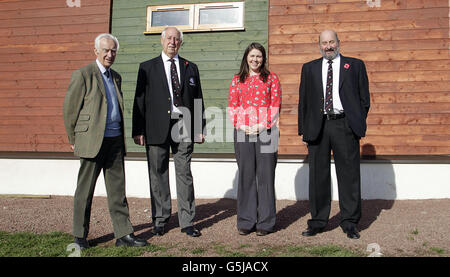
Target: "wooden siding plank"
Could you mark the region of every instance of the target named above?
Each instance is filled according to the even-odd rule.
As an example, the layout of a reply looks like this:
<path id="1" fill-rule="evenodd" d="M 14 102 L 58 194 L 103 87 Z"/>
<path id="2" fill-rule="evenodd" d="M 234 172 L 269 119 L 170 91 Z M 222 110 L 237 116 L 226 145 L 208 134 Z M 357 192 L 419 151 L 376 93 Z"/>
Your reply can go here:
<path id="1" fill-rule="evenodd" d="M 370 31 L 381 31 L 404 30 L 425 29 L 444 28 L 448 25 L 448 21 L 444 18 L 429 18 L 425 19 L 417 18 L 412 18 L 410 19 L 374 21 L 366 22 L 363 24 L 356 24 L 353 22 L 336 22 L 333 26 L 334 30 L 339 33 Z M 317 34 L 329 27 L 329 23 L 312 23 L 294 24 L 289 22 L 285 24 L 274 24 L 269 26 L 269 35 L 292 34 L 304 33 L 305 34 L 310 33 Z"/>
<path id="2" fill-rule="evenodd" d="M 450 113 L 446 113 L 436 114 L 432 113 L 410 114 L 403 114 L 399 113 L 393 114 L 375 114 L 369 113 L 367 120 L 367 124 L 369 125 L 400 125 L 404 126 L 411 125 L 450 125 Z M 282 114 L 280 117 L 280 125 L 282 129 L 289 128 L 295 130 L 297 129 L 297 114 Z"/>
<path id="3" fill-rule="evenodd" d="M 448 114 L 450 111 L 450 103 L 394 103 L 382 104 L 372 103 L 370 109 L 370 114 L 384 114 L 409 113 L 413 114 L 432 113 L 438 114 L 441 113 Z M 284 103 L 282 107 L 282 113 L 287 114 L 297 114 L 298 104 L 292 104 Z"/>

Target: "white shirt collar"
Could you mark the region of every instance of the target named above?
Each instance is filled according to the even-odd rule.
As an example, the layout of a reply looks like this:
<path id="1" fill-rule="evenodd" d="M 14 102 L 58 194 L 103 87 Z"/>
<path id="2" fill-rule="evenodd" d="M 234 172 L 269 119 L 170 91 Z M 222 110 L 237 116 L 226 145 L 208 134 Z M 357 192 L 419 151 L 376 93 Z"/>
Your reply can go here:
<path id="1" fill-rule="evenodd" d="M 339 63 L 340 61 L 340 53 L 338 53 L 338 55 L 332 60 L 333 62 L 333 64 Z M 328 63 L 328 59 L 324 58 L 323 59 L 323 64 L 327 64 Z"/>
<path id="2" fill-rule="evenodd" d="M 107 70 L 100 62 L 97 58 L 96 61 L 96 62 L 102 74 L 104 74 Z"/>
<path id="3" fill-rule="evenodd" d="M 163 51 L 161 55 L 164 62 L 166 62 L 170 60 L 171 58 L 167 56 Z M 178 54 L 177 54 L 172 58 L 177 62 L 179 58 Z"/>

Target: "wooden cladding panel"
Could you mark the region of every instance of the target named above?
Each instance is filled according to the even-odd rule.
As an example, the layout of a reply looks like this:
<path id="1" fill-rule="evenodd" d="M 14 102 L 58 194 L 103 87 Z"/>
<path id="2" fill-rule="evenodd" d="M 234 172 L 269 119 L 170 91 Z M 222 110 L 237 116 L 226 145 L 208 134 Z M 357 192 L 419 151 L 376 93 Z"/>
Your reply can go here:
<path id="1" fill-rule="evenodd" d="M 382 0 L 380 7 L 367 6 L 367 1 L 347 0 L 314 1 L 310 0 L 271 0 L 269 10 L 269 60 L 270 70 L 278 74 L 282 82 L 283 94 L 283 105 L 280 120 L 281 137 L 279 150 L 281 154 L 306 154 L 307 150 L 297 134 L 297 115 L 298 93 L 302 64 L 319 57 L 318 36 L 325 29 L 334 29 L 338 34 L 341 41 L 341 51 L 343 55 L 360 58 L 365 61 L 369 77 L 371 98 L 371 107 L 367 121 L 368 125 L 367 136 L 361 140 L 361 150 L 363 154 L 409 155 L 437 155 L 450 153 L 450 84 L 449 25 L 448 0 Z"/>
<path id="2" fill-rule="evenodd" d="M 231 80 L 238 71 L 242 57 L 247 46 L 254 41 L 261 43 L 268 49 L 267 39 L 268 35 L 268 0 L 245 0 L 245 31 L 207 32 L 200 32 L 184 33 L 183 44 L 179 50 L 180 56 L 185 58 L 197 64 L 200 74 L 202 88 L 203 92 L 205 109 L 212 108 L 220 108 L 222 113 L 220 117 L 225 117 L 224 123 L 229 122 L 225 112 L 228 102 L 228 91 Z M 161 54 L 160 34 L 144 35 L 145 27 L 145 7 L 149 5 L 166 4 L 175 4 L 219 2 L 215 0 L 204 0 L 200 1 L 190 0 L 172 0 L 155 2 L 146 0 L 127 1 L 123 0 L 116 0 L 113 5 L 112 32 L 117 35 L 121 45 L 114 68 L 122 74 L 122 89 L 124 93 L 125 109 L 124 117 L 126 130 L 128 152 L 142 152 L 146 149 L 135 144 L 131 138 L 131 128 L 132 106 L 136 85 L 137 71 L 140 63 Z M 234 153 L 233 141 L 209 141 L 200 145 L 195 145 L 195 153 Z M 224 126 L 223 133 L 227 131 Z M 220 139 L 226 140 L 224 136 Z"/>
<path id="3" fill-rule="evenodd" d="M 29 151 L 52 152 L 70 152 L 62 116 L 62 107 L 65 94 L 72 72 L 77 69 L 95 60 L 93 40 L 100 33 L 109 32 L 110 24 L 110 0 L 99 0 L 81 1 L 81 7 L 68 7 L 66 1 L 56 0 L 48 0 L 36 1 L 32 0 L 16 1 L 7 1 L 0 1 L 0 75 L 0 151 Z"/>

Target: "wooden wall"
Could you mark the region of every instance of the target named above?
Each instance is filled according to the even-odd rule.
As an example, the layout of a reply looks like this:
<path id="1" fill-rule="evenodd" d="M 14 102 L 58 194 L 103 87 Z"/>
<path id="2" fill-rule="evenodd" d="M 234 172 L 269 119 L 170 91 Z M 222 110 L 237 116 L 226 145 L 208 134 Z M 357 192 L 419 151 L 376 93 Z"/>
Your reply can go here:
<path id="1" fill-rule="evenodd" d="M 410 155 L 450 154 L 450 99 L 449 0 L 379 0 L 380 7 L 370 7 L 365 0 L 245 0 L 245 32 L 187 33 L 180 54 L 198 64 L 207 107 L 226 108 L 229 82 L 238 67 L 245 47 L 252 41 L 259 41 L 268 48 L 270 69 L 281 77 L 283 90 L 283 106 L 281 120 L 280 154 L 307 154 L 297 134 L 297 108 L 300 73 L 302 64 L 320 56 L 317 43 L 318 34 L 325 28 L 335 29 L 339 33 L 342 54 L 360 58 L 366 62 L 369 76 L 372 104 L 368 119 L 367 137 L 362 140 L 363 154 Z M 93 61 L 93 40 L 97 34 L 111 30 L 120 39 L 121 47 L 114 67 L 123 75 L 126 106 L 127 136 L 130 137 L 131 115 L 138 63 L 160 54 L 159 35 L 143 35 L 145 29 L 146 5 L 203 2 L 215 2 L 211 0 L 130 1 L 114 0 L 112 9 L 109 0 L 80 0 L 81 7 L 68 7 L 65 0 L 1 0 L 0 6 L 0 151 L 69 152 L 62 117 L 62 103 L 72 71 Z M 197 147 L 196 152 L 233 153 L 232 143 L 215 142 Z M 141 148 L 134 146 L 129 137 L 128 145 L 131 152 L 141 152 Z"/>
<path id="2" fill-rule="evenodd" d="M 363 154 L 411 155 L 450 154 L 450 95 L 449 8 L 449 0 L 381 0 L 379 7 L 368 5 L 366 0 L 271 0 L 269 10 L 269 57 L 270 69 L 279 74 L 283 88 L 283 104 L 281 120 L 280 154 L 304 154 L 308 151 L 302 144 L 297 134 L 297 111 L 299 82 L 302 64 L 306 62 L 320 57 L 318 46 L 318 36 L 323 29 L 333 29 L 338 32 L 342 55 L 357 57 L 365 61 L 369 76 L 371 97 L 371 107 L 368 118 L 367 136 L 361 142 Z"/>
<path id="3" fill-rule="evenodd" d="M 1 0 L 0 6 L 0 151 L 70 152 L 62 118 L 62 104 L 72 71 L 95 60 L 94 50 L 94 39 L 100 33 L 109 32 L 110 16 L 110 0 L 80 0 L 81 7 L 68 7 L 66 0 Z"/>
<path id="4" fill-rule="evenodd" d="M 225 114 L 228 103 L 228 90 L 232 77 L 238 72 L 243 53 L 248 45 L 254 41 L 261 42 L 267 49 L 268 29 L 267 21 L 268 17 L 268 0 L 245 0 L 245 31 L 202 32 L 198 33 L 184 33 L 184 40 L 179 52 L 181 56 L 197 64 L 199 69 L 206 111 L 214 106 L 219 111 L 215 120 L 222 122 L 223 132 L 231 134 L 231 140 L 227 141 L 224 134 L 219 140 L 195 146 L 195 153 L 234 153 L 232 136 L 233 128 L 226 130 L 226 125 L 229 121 Z M 133 1 L 121 0 L 115 0 L 113 4 L 112 19 L 112 33 L 118 37 L 121 46 L 115 63 L 113 67 L 122 75 L 123 80 L 122 85 L 125 103 L 125 120 L 127 136 L 127 151 L 132 152 L 141 152 L 145 151 L 144 147 L 135 145 L 131 137 L 131 124 L 132 110 L 136 84 L 138 67 L 140 63 L 160 55 L 162 50 L 160 40 L 160 34 L 144 35 L 146 19 L 146 5 L 158 5 L 205 2 L 221 2 L 216 0 L 181 0 L 159 1 L 137 0 Z M 212 131 L 210 124 L 213 120 L 207 120 L 207 129 Z"/>

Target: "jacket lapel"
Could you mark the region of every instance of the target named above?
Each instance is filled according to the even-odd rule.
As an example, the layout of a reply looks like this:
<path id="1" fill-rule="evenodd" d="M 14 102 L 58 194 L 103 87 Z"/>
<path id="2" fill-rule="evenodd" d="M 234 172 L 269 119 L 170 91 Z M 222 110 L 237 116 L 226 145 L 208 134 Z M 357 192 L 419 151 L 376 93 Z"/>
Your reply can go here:
<path id="1" fill-rule="evenodd" d="M 183 91 L 184 87 L 184 83 L 186 72 L 186 60 L 182 58 L 179 55 L 179 59 L 180 75 L 180 81 L 181 91 Z"/>
<path id="2" fill-rule="evenodd" d="M 101 75 L 100 69 L 99 69 L 97 64 L 95 60 L 92 64 L 93 70 L 93 72 L 97 80 L 98 87 L 104 97 L 106 97 L 105 85 L 103 79 L 103 78 Z"/>
<path id="3" fill-rule="evenodd" d="M 159 79 L 162 80 L 160 79 L 165 80 L 161 83 L 163 83 L 163 86 L 168 95 L 170 95 L 170 92 L 167 81 L 168 80 L 168 76 L 166 76 L 166 73 L 164 64 L 161 54 L 158 59 L 156 59 L 157 64 L 156 67 L 158 69 L 159 73 Z"/>
<path id="4" fill-rule="evenodd" d="M 339 82 L 339 92 L 342 87 L 343 82 L 346 76 L 347 71 L 344 67 L 346 63 L 347 65 L 349 62 L 346 57 L 345 57 L 341 55 L 340 67 Z"/>
<path id="5" fill-rule="evenodd" d="M 317 59 L 313 66 L 313 75 L 315 79 L 315 80 L 313 81 L 317 83 L 319 88 L 320 88 L 320 95 L 323 96 L 323 89 L 322 70 L 322 58 L 318 59 Z"/>
<path id="6" fill-rule="evenodd" d="M 119 87 L 118 83 L 117 83 L 119 79 L 116 72 L 112 69 L 110 70 L 112 75 L 113 81 L 115 87 L 117 98 L 118 96 L 118 101 L 121 109 L 123 112 L 123 96 L 121 90 L 120 91 Z"/>

